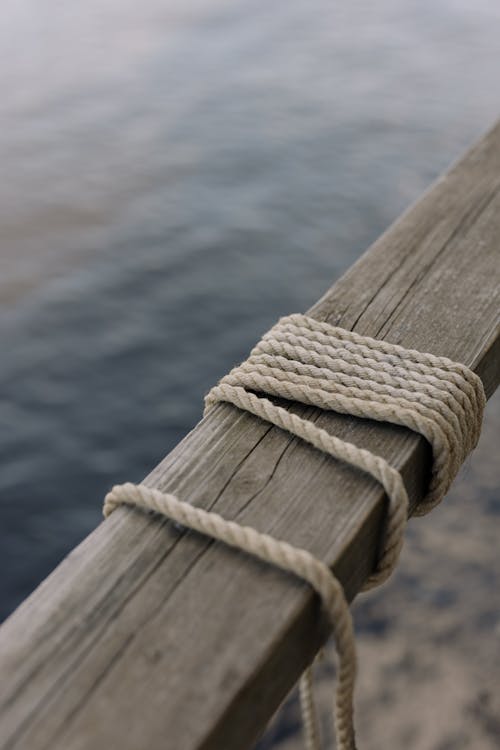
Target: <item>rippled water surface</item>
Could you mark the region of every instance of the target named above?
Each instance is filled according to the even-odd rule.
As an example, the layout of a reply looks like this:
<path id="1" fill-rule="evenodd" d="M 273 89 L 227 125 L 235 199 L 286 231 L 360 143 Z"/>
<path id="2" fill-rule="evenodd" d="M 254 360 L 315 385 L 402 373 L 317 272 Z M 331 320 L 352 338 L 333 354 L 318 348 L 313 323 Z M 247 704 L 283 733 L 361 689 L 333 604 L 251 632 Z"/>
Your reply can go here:
<path id="1" fill-rule="evenodd" d="M 199 418 L 203 394 L 280 314 L 305 309 L 458 154 L 488 127 L 499 112 L 500 5 L 484 0 L 473 3 L 456 0 L 368 3 L 224 1 L 90 0 L 80 4 L 40 0 L 4 0 L 0 25 L 0 151 L 2 170 L 0 185 L 1 272 L 0 276 L 1 518 L 1 613 L 4 617 L 99 520 L 102 495 L 114 481 L 140 480 Z"/>

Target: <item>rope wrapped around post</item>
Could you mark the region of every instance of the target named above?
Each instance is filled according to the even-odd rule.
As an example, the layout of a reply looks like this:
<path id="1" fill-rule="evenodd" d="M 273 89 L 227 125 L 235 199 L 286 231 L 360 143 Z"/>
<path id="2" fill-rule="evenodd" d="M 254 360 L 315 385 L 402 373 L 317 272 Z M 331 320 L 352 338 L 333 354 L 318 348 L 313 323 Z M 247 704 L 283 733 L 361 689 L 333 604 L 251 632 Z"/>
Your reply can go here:
<path id="1" fill-rule="evenodd" d="M 357 334 L 298 313 L 281 319 L 252 350 L 248 359 L 229 373 L 210 391 L 205 400 L 205 414 L 222 400 L 265 420 L 304 440 L 338 460 L 344 461 L 375 478 L 383 487 L 389 499 L 384 540 L 376 569 L 365 583 L 364 590 L 380 584 L 389 577 L 398 560 L 408 516 L 408 498 L 401 475 L 383 458 L 340 439 L 275 403 L 265 396 L 281 398 L 347 414 L 405 426 L 423 435 L 431 445 L 433 454 L 432 474 L 427 494 L 416 513 L 424 515 L 441 501 L 465 459 L 478 442 L 486 398 L 480 378 L 465 366 L 445 358 L 412 350 Z M 351 615 L 341 584 L 326 565 L 307 551 L 194 506 L 171 495 L 143 486 L 128 483 L 114 487 L 105 499 L 103 515 L 107 516 L 119 505 L 124 504 L 158 512 L 179 523 L 244 551 L 305 579 L 319 594 L 332 625 L 338 661 L 338 672 L 334 714 L 337 750 L 356 750 L 353 715 L 353 696 L 356 668 L 356 654 Z M 301 701 L 307 750 L 318 750 L 319 738 L 311 689 L 311 673 L 309 667 L 301 679 Z"/>

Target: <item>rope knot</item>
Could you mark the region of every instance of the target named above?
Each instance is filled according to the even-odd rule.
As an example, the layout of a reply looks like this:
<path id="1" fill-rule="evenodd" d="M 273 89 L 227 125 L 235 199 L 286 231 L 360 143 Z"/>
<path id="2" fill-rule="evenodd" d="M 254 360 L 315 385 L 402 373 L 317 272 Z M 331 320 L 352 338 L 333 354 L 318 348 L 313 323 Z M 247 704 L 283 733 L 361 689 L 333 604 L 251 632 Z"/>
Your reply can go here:
<path id="1" fill-rule="evenodd" d="M 205 400 L 205 412 L 209 411 L 220 401 L 228 402 L 261 418 L 302 439 L 336 459 L 346 462 L 373 477 L 382 485 L 389 499 L 384 545 L 376 569 L 365 584 L 366 589 L 378 584 L 390 575 L 398 559 L 408 515 L 408 498 L 401 474 L 382 457 L 343 440 L 270 400 L 269 395 L 358 417 L 401 425 L 421 434 L 431 445 L 434 457 L 428 493 L 417 509 L 417 514 L 424 514 L 441 501 L 466 457 L 477 444 L 486 400 L 481 380 L 465 366 L 445 358 L 412 350 L 345 330 L 300 314 L 294 314 L 281 319 L 252 350 L 248 359 L 229 373 L 210 391 Z M 356 654 L 351 616 L 341 584 L 324 563 L 307 551 L 179 500 L 174 496 L 140 485 L 127 484 L 114 487 L 105 499 L 104 514 L 109 516 L 120 503 L 157 511 L 187 528 L 194 529 L 275 565 L 308 581 L 321 597 L 332 624 L 339 664 L 335 712 L 336 737 L 338 750 L 354 750 L 353 695 L 356 667 Z M 301 702 L 308 750 L 315 750 L 319 745 L 311 687 L 311 671 L 307 669 L 301 681 Z"/>

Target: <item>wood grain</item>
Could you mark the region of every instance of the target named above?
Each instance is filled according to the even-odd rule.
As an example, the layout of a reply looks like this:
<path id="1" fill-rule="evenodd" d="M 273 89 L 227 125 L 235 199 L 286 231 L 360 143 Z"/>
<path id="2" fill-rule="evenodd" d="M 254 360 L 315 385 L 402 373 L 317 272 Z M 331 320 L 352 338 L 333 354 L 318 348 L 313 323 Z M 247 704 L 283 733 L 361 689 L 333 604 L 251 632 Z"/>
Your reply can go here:
<path id="1" fill-rule="evenodd" d="M 307 585 L 256 560 L 166 522 L 123 507 L 95 530 L 0 628 L 0 748 L 16 750 L 144 750 L 244 750 L 251 747 L 272 714 L 326 638 L 329 632 L 316 598 Z M 500 128 L 499 124 L 386 233 L 310 311 L 314 317 L 401 345 L 448 356 L 470 366 L 482 377 L 488 396 L 497 388 L 500 374 L 498 311 L 500 212 Z M 385 498 L 377 483 L 281 431 L 227 405 L 219 405 L 147 476 L 146 483 L 308 549 L 327 562 L 353 598 L 373 566 L 383 529 Z M 297 406 L 291 407 L 342 437 L 383 455 L 403 473 L 413 508 L 425 491 L 430 465 L 430 448 L 424 440 L 406 429 Z"/>

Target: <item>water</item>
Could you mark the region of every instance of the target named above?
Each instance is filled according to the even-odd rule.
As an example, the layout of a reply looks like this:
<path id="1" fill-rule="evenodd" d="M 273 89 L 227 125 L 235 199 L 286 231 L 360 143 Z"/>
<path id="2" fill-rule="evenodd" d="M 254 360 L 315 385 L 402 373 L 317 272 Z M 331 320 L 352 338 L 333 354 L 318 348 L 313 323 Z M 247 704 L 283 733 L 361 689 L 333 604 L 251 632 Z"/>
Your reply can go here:
<path id="1" fill-rule="evenodd" d="M 42 0 L 4 0 L 0 25 L 0 151 L 2 170 L 0 189 L 1 276 L 0 280 L 1 516 L 1 616 L 6 616 L 100 519 L 102 495 L 113 482 L 140 480 L 200 417 L 203 394 L 280 314 L 306 309 L 412 200 L 495 119 L 499 112 L 498 71 L 500 4 L 480 0 L 474 4 L 457 0 L 336 4 L 326 0 L 273 2 L 87 0 L 80 4 Z"/>

